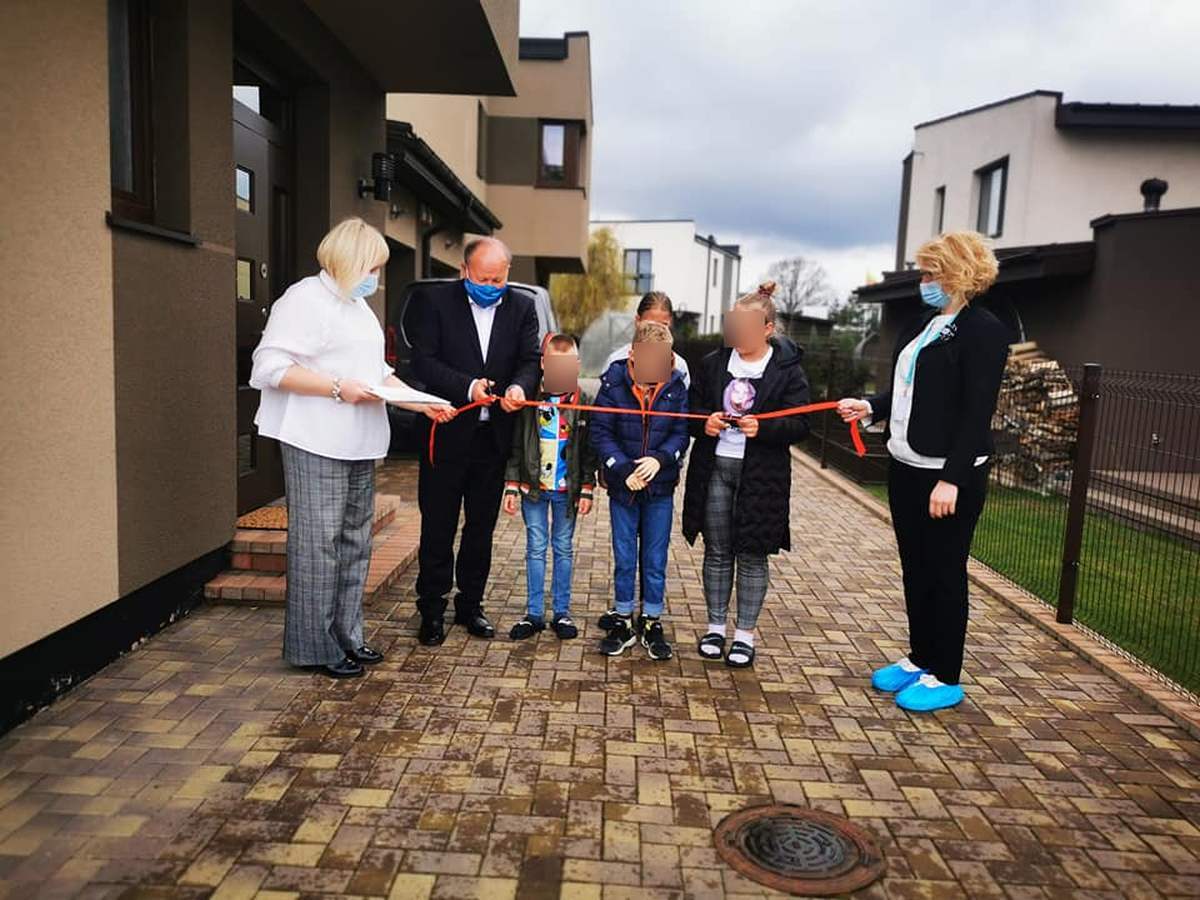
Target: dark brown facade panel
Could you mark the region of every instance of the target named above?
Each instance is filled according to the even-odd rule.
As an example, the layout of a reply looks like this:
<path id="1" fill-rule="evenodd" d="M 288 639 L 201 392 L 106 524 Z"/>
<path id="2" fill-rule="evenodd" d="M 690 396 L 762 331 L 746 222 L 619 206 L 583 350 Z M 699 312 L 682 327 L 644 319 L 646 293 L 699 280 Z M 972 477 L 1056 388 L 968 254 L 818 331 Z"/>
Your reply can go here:
<path id="1" fill-rule="evenodd" d="M 539 120 L 534 118 L 491 116 L 488 120 L 487 181 L 494 184 L 533 186 L 537 181 L 538 159 Z"/>

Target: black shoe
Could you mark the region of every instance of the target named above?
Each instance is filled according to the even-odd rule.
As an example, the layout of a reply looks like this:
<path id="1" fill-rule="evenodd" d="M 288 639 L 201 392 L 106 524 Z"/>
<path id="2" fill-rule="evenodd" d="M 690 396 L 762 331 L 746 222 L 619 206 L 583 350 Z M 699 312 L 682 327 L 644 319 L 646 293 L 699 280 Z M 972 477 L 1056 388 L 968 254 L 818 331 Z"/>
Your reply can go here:
<path id="1" fill-rule="evenodd" d="M 481 607 L 470 613 L 456 613 L 453 624 L 465 626 L 469 634 L 478 638 L 490 639 L 495 636 L 495 628 L 483 612 Z"/>
<path id="2" fill-rule="evenodd" d="M 615 608 L 611 608 L 600 616 L 597 623 L 600 629 L 606 631 L 610 630 L 618 624 L 622 617 Z"/>
<path id="3" fill-rule="evenodd" d="M 418 633 L 418 639 L 420 644 L 431 647 L 441 645 L 445 639 L 445 630 L 443 618 L 422 618 Z"/>
<path id="4" fill-rule="evenodd" d="M 617 624 L 610 628 L 606 636 L 600 641 L 599 652 L 604 655 L 611 656 L 619 656 L 636 642 L 637 636 L 633 628 L 632 620 L 628 618 L 618 618 Z"/>
<path id="5" fill-rule="evenodd" d="M 333 679 L 341 679 L 361 677 L 366 673 L 363 666 L 348 656 L 338 663 L 319 667 L 320 672 Z"/>
<path id="6" fill-rule="evenodd" d="M 356 650 L 348 653 L 348 657 L 363 665 L 373 665 L 381 662 L 385 659 L 383 654 L 364 644 Z"/>
<path id="7" fill-rule="evenodd" d="M 576 638 L 578 635 L 578 629 L 568 615 L 564 615 L 555 618 L 553 622 L 553 629 L 560 640 L 567 640 Z"/>
<path id="8" fill-rule="evenodd" d="M 513 625 L 508 636 L 513 640 L 524 640 L 544 630 L 545 626 L 542 620 L 526 616 Z"/>
<path id="9" fill-rule="evenodd" d="M 638 635 L 650 658 L 654 660 L 669 660 L 673 654 L 672 645 L 666 640 L 661 621 L 657 618 L 643 616 L 638 619 Z"/>

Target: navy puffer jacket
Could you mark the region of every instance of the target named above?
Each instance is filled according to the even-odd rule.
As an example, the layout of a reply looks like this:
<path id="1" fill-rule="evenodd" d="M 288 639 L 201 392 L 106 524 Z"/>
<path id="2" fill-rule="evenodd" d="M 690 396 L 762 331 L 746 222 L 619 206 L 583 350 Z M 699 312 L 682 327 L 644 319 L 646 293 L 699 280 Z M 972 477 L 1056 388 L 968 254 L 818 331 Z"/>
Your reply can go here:
<path id="1" fill-rule="evenodd" d="M 639 495 L 658 497 L 672 494 L 679 480 L 681 467 L 690 439 L 687 419 L 608 413 L 594 413 L 591 421 L 590 434 L 598 461 L 601 478 L 614 502 L 629 504 L 636 502 Z M 595 405 L 636 410 L 640 408 L 625 359 L 612 364 L 602 377 Z M 669 382 L 655 396 L 651 409 L 660 411 L 688 412 L 688 392 L 681 373 L 675 369 Z M 631 492 L 624 483 L 636 466 L 636 459 L 650 455 L 659 461 L 661 469 L 644 491 Z"/>

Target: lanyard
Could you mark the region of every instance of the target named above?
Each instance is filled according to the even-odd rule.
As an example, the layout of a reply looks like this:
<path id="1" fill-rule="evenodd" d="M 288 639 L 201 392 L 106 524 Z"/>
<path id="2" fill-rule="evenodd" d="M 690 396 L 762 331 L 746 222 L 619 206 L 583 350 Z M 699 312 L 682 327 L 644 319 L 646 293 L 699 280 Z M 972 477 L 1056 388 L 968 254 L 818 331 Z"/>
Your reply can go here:
<path id="1" fill-rule="evenodd" d="M 928 324 L 918 340 L 903 380 L 906 384 L 911 386 L 914 378 L 916 361 L 922 349 L 933 341 L 934 335 L 933 326 L 939 317 L 935 316 Z M 957 316 L 956 312 L 950 320 L 942 325 L 943 329 L 952 323 Z"/>

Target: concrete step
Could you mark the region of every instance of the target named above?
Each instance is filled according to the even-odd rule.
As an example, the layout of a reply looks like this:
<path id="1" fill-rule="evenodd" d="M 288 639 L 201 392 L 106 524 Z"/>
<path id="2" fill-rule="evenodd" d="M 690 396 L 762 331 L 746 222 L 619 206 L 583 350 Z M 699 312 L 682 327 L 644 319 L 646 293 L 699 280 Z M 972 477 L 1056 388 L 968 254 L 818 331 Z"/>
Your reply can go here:
<path id="1" fill-rule="evenodd" d="M 238 528 L 229 546 L 231 553 L 231 568 L 243 572 L 268 573 L 284 573 L 286 569 L 286 554 L 287 532 L 279 530 Z M 403 503 L 399 497 L 388 495 L 376 495 L 372 535 L 377 534 L 393 522 Z"/>
<path id="2" fill-rule="evenodd" d="M 419 542 L 420 520 L 414 503 L 404 507 L 398 502 L 390 510 L 387 521 L 374 535 L 372 553 L 365 590 L 365 601 L 370 602 L 380 593 L 390 587 L 415 559 Z M 212 602 L 257 605 L 281 605 L 285 602 L 287 579 L 285 571 L 236 568 L 222 573 L 205 585 L 205 598 Z M 286 558 L 278 553 L 252 552 L 250 556 Z"/>

